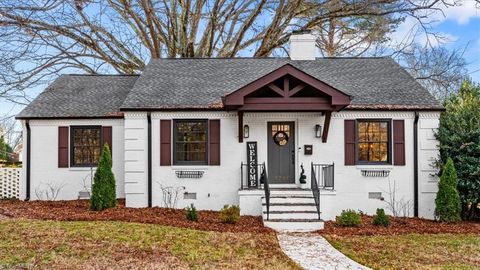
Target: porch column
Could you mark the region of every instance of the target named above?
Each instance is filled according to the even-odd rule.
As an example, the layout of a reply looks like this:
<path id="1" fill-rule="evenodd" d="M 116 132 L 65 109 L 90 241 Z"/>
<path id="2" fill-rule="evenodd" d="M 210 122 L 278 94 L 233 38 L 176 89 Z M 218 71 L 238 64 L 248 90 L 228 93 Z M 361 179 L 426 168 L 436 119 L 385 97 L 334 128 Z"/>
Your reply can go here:
<path id="1" fill-rule="evenodd" d="M 238 111 L 238 137 L 239 143 L 242 143 L 243 141 L 243 118 L 244 112 L 242 111 Z"/>
<path id="2" fill-rule="evenodd" d="M 331 111 L 327 111 L 325 114 L 324 127 L 322 137 L 322 142 L 325 143 L 327 142 L 328 135 L 330 122 L 331 118 Z"/>

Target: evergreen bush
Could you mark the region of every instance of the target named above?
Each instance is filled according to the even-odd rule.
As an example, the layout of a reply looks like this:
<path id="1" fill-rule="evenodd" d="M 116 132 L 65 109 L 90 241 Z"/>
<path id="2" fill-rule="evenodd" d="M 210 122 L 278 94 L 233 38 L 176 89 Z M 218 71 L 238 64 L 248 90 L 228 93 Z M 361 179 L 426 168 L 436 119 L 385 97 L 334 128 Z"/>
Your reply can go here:
<path id="1" fill-rule="evenodd" d="M 239 220 L 240 216 L 240 210 L 239 206 L 233 205 L 224 205 L 224 207 L 220 210 L 219 215 L 220 220 L 224 223 L 228 223 L 233 224 L 237 222 Z"/>
<path id="2" fill-rule="evenodd" d="M 458 182 L 457 179 L 457 174 L 452 159 L 448 158 L 446 163 L 443 169 L 438 186 L 439 187 L 435 201 L 436 206 L 435 211 L 435 215 L 440 221 L 449 222 L 456 222 L 461 220 L 461 205 L 460 196 L 457 187 Z"/>
<path id="3" fill-rule="evenodd" d="M 355 211 L 353 210 L 343 210 L 341 214 L 341 215 L 336 217 L 336 222 L 340 225 L 344 227 L 356 227 L 360 225 L 361 223 L 361 215 Z"/>
<path id="4" fill-rule="evenodd" d="M 92 195 L 90 201 L 90 206 L 91 210 L 100 211 L 109 208 L 115 207 L 116 203 L 116 193 L 115 180 L 114 175 L 112 171 L 112 159 L 110 150 L 107 144 L 105 144 L 98 163 L 97 169 L 94 176 L 94 181 L 92 185 Z"/>
<path id="5" fill-rule="evenodd" d="M 480 85 L 467 80 L 462 85 L 458 93 L 452 95 L 445 100 L 444 104 L 446 111 L 440 115 L 440 124 L 436 136 L 439 142 L 440 154 L 440 158 L 438 165 L 446 164 L 449 157 L 453 160 L 458 177 L 458 183 L 457 188 L 460 195 L 462 210 L 462 218 L 469 220 L 480 220 L 480 179 L 479 175 L 480 153 Z"/>
<path id="6" fill-rule="evenodd" d="M 186 207 L 186 218 L 191 221 L 198 221 L 198 213 L 193 203 L 188 207 Z"/>
<path id="7" fill-rule="evenodd" d="M 373 225 L 378 226 L 382 226 L 387 227 L 390 225 L 390 221 L 388 216 L 385 213 L 384 209 L 380 208 L 379 207 L 376 211 L 376 215 L 373 216 L 373 222 L 372 220 Z"/>

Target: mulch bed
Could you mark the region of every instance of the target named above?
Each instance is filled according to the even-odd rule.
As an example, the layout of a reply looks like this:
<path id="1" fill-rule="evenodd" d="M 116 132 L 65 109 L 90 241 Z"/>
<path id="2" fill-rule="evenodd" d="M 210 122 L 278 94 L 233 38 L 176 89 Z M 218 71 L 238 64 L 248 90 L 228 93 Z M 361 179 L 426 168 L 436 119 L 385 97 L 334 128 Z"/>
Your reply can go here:
<path id="1" fill-rule="evenodd" d="M 117 221 L 134 222 L 156 224 L 209 231 L 230 232 L 246 232 L 257 233 L 272 232 L 272 230 L 263 226 L 262 217 L 242 216 L 236 224 L 226 224 L 221 222 L 218 218 L 218 212 L 212 211 L 199 211 L 198 222 L 188 221 L 185 216 L 185 210 L 179 209 L 172 209 L 155 207 L 151 208 L 126 208 L 124 200 L 119 200 L 117 207 L 98 212 L 89 210 L 89 200 L 59 201 L 33 201 L 27 202 L 15 200 L 0 200 L 0 215 L 12 218 L 20 218 L 46 220 L 69 221 Z"/>
<path id="2" fill-rule="evenodd" d="M 435 221 L 418 218 L 390 218 L 391 223 L 389 227 L 376 226 L 372 224 L 373 217 L 364 215 L 362 217 L 362 224 L 358 227 L 343 227 L 337 224 L 333 221 L 326 221 L 324 230 L 317 232 L 326 235 L 337 235 L 341 236 L 356 235 L 398 235 L 415 233 L 418 234 L 437 234 L 441 233 L 464 234 L 480 234 L 480 223 L 468 222 L 464 221 L 457 223 L 446 223 Z"/>

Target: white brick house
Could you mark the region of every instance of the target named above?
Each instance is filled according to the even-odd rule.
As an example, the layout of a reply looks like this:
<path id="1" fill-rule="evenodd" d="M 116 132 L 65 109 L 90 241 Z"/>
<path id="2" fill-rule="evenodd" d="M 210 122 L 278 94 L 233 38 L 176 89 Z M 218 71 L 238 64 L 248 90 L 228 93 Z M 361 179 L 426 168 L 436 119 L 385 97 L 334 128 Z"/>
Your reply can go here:
<path id="1" fill-rule="evenodd" d="M 305 34 L 292 37 L 291 58 L 169 59 L 153 59 L 139 76 L 62 75 L 17 116 L 24 125 L 24 178 L 22 182 L 22 198 L 35 200 L 35 190 L 49 182 L 62 187 L 58 199 L 67 200 L 76 199 L 98 158 L 102 144 L 107 143 L 112 147 L 114 171 L 117 183 L 117 196 L 125 199 L 128 207 L 165 206 L 161 186 L 181 190 L 175 207 L 182 208 L 192 203 L 199 209 L 219 210 L 224 204 L 239 204 L 243 214 L 267 216 L 268 204 L 269 227 L 284 227 L 321 228 L 323 220 L 333 219 L 344 209 L 354 209 L 373 214 L 377 208 L 384 208 L 395 183 L 397 198 L 409 206 L 406 214 L 429 218 L 433 216 L 437 179 L 432 164 L 438 153 L 434 134 L 442 107 L 431 95 L 390 58 L 329 58 L 315 59 L 311 36 Z M 306 183 L 302 184 L 300 178 L 302 164 Z M 255 144 L 257 149 L 246 150 Z"/>

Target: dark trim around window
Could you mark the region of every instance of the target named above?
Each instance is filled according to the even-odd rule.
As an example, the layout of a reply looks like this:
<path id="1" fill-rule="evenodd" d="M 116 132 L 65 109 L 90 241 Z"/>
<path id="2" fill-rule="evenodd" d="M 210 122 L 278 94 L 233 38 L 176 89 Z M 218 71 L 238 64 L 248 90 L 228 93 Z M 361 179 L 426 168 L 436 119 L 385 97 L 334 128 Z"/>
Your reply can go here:
<path id="1" fill-rule="evenodd" d="M 186 166 L 193 165 L 191 166 L 200 165 L 208 165 L 209 155 L 209 132 L 208 119 L 173 119 L 172 123 L 173 127 L 172 147 L 173 153 L 173 165 L 179 165 Z M 200 122 L 204 123 L 205 127 L 205 134 L 206 138 L 205 143 L 205 159 L 201 161 L 178 161 L 177 158 L 177 123 L 181 123 L 184 122 Z"/>
<path id="2" fill-rule="evenodd" d="M 393 139 L 392 126 L 392 119 L 370 119 L 366 118 L 368 119 L 356 119 L 355 124 L 355 152 L 356 164 L 359 165 L 391 165 L 392 163 L 392 143 Z M 362 123 L 360 122 L 386 122 L 387 124 L 387 139 L 388 137 L 387 146 L 387 161 L 381 161 L 377 162 L 373 161 L 369 162 L 370 161 L 360 161 L 359 158 L 359 138 L 358 129 L 359 131 L 358 123 Z"/>
<path id="3" fill-rule="evenodd" d="M 70 140 L 69 144 L 70 156 L 70 167 L 95 167 L 99 164 L 98 163 L 86 164 L 75 164 L 74 157 L 74 130 L 77 129 L 99 129 L 100 143 L 99 147 L 101 156 L 101 150 L 102 152 L 103 142 L 102 126 L 98 125 L 89 125 L 81 126 L 83 125 L 78 125 L 76 126 L 70 126 Z"/>

